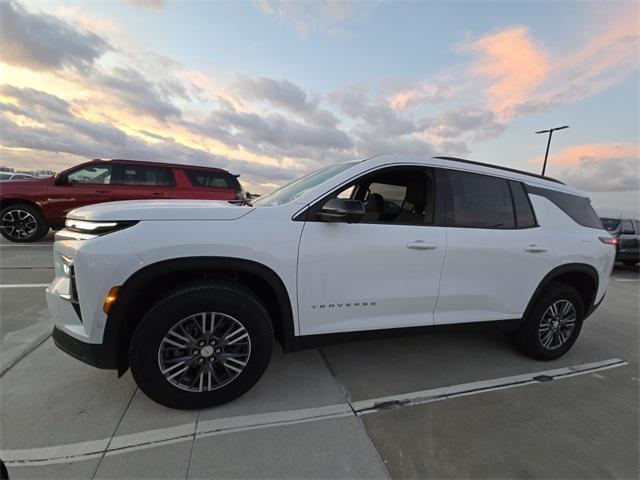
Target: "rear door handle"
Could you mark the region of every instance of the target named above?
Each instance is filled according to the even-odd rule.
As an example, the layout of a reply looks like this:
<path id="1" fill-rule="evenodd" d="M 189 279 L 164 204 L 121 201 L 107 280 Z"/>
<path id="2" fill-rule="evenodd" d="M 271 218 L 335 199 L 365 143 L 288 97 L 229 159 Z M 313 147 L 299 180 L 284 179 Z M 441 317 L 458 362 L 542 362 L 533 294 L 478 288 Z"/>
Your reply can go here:
<path id="1" fill-rule="evenodd" d="M 432 250 L 436 249 L 438 245 L 436 243 L 426 242 L 425 242 L 421 240 L 415 240 L 417 241 L 408 242 L 407 244 L 407 248 L 411 249 L 422 250 Z"/>
<path id="2" fill-rule="evenodd" d="M 532 253 L 542 253 L 547 251 L 548 250 L 544 247 L 539 245 L 533 244 L 527 246 L 523 249 L 527 252 Z"/>

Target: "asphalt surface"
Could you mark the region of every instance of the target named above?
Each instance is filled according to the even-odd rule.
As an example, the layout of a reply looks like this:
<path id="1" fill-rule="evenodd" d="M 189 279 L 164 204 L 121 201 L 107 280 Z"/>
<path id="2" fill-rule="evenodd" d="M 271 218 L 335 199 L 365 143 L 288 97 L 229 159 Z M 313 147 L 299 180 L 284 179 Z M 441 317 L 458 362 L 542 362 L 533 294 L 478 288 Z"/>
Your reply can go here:
<path id="1" fill-rule="evenodd" d="M 42 285 L 52 280 L 51 236 L 38 245 L 19 246 L 0 241 L 0 349 L 3 371 L 0 381 L 0 457 L 7 462 L 11 478 L 509 478 L 639 478 L 639 370 L 640 276 L 637 268 L 617 267 L 604 303 L 585 324 L 578 342 L 566 356 L 553 362 L 537 362 L 517 353 L 501 335 L 486 331 L 439 332 L 417 337 L 371 340 L 284 355 L 277 350 L 265 376 L 249 393 L 228 405 L 199 411 L 175 411 L 150 402 L 136 387 L 129 373 L 118 379 L 115 373 L 91 368 L 58 351 L 47 336 L 51 328 Z"/>

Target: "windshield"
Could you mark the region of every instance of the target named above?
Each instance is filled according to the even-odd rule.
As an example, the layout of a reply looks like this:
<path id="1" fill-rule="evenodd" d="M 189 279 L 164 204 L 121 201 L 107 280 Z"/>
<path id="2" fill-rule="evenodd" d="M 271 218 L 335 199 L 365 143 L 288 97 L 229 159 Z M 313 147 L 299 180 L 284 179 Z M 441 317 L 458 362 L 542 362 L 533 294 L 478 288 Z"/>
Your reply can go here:
<path id="1" fill-rule="evenodd" d="M 616 231 L 619 226 L 621 222 L 621 220 L 620 219 L 608 218 L 601 218 L 602 223 L 604 227 L 607 231 Z"/>
<path id="2" fill-rule="evenodd" d="M 313 188 L 338 174 L 359 163 L 359 161 L 354 162 L 348 162 L 334 165 L 321 169 L 296 180 L 282 187 L 264 195 L 252 202 L 252 206 L 276 206 L 285 204 L 293 201 Z"/>

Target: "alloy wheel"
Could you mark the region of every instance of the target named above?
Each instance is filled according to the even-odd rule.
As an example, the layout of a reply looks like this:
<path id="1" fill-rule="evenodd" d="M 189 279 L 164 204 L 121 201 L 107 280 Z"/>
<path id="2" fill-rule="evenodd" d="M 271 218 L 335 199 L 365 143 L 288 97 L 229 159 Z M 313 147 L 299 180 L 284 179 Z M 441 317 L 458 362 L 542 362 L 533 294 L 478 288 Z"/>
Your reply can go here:
<path id="1" fill-rule="evenodd" d="M 37 229 L 37 222 L 34 216 L 30 213 L 24 210 L 18 209 L 10 210 L 3 215 L 0 226 L 9 237 L 16 239 L 25 239 L 34 235 Z"/>
<path id="2" fill-rule="evenodd" d="M 251 342 L 248 330 L 236 319 L 229 315 L 216 312 L 201 312 L 182 319 L 171 328 L 161 341 L 158 352 L 158 362 L 161 372 L 167 381 L 177 388 L 192 392 L 205 392 L 218 389 L 230 383 L 241 374 L 248 362 L 251 352 Z"/>
<path id="3" fill-rule="evenodd" d="M 539 339 L 543 347 L 549 350 L 554 350 L 560 347 L 566 343 L 570 337 L 575 327 L 577 315 L 575 305 L 568 300 L 563 299 L 555 302 L 547 308 L 540 323 L 538 331 Z"/>

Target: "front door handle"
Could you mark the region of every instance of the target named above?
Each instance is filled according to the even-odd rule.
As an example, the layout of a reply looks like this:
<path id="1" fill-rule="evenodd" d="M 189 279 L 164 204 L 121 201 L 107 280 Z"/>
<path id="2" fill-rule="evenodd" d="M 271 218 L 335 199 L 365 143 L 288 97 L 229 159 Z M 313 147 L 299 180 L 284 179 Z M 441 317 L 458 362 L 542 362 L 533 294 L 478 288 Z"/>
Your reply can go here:
<path id="1" fill-rule="evenodd" d="M 532 253 L 542 253 L 547 251 L 548 250 L 544 247 L 539 245 L 533 244 L 527 246 L 523 249 L 527 252 Z"/>
<path id="2" fill-rule="evenodd" d="M 102 194 L 107 193 L 111 193 L 111 190 L 107 189 L 100 189 L 96 190 L 97 193 L 101 193 Z"/>
<path id="3" fill-rule="evenodd" d="M 411 249 L 422 250 L 432 250 L 436 249 L 438 245 L 436 243 L 426 242 L 425 242 L 421 240 L 415 240 L 417 241 L 408 242 L 407 244 L 407 248 Z"/>
<path id="4" fill-rule="evenodd" d="M 156 196 L 160 196 L 165 194 L 165 192 L 161 191 L 156 191 L 152 192 L 152 195 Z"/>

